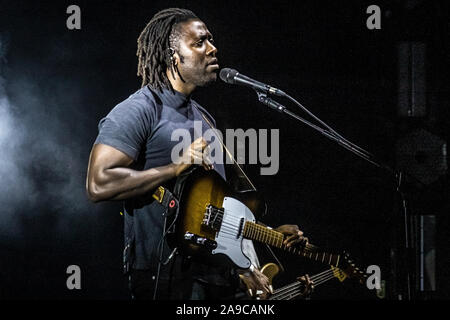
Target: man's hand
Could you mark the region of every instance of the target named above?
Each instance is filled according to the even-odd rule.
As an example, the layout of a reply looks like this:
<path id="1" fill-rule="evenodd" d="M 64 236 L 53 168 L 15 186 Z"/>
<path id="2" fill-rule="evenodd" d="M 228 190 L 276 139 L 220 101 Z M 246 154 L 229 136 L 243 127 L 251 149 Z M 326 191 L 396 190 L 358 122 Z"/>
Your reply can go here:
<path id="1" fill-rule="evenodd" d="M 308 275 L 309 274 L 305 274 L 307 275 L 299 277 L 296 279 L 304 284 L 304 289 L 302 293 L 302 297 L 306 297 L 310 295 L 314 289 L 314 284 L 310 279 Z"/>
<path id="2" fill-rule="evenodd" d="M 303 232 L 299 229 L 297 225 L 282 225 L 278 227 L 275 230 L 284 234 L 285 236 L 283 243 L 287 247 L 295 246 L 296 245 L 305 246 L 308 242 L 308 238 L 307 238 L 303 236 Z"/>
<path id="3" fill-rule="evenodd" d="M 183 154 L 181 158 L 176 161 L 176 168 L 175 175 L 178 176 L 184 171 L 189 168 L 193 164 L 201 164 L 205 170 L 210 170 L 214 168 L 209 158 L 205 149 L 207 149 L 207 143 L 202 136 L 201 138 L 196 139 Z"/>
<path id="4" fill-rule="evenodd" d="M 240 276 L 244 283 L 247 287 L 249 295 L 253 297 L 256 297 L 260 299 L 265 299 L 273 292 L 273 288 L 270 284 L 268 277 L 263 274 L 256 267 L 253 271 L 247 270 L 240 271 Z"/>

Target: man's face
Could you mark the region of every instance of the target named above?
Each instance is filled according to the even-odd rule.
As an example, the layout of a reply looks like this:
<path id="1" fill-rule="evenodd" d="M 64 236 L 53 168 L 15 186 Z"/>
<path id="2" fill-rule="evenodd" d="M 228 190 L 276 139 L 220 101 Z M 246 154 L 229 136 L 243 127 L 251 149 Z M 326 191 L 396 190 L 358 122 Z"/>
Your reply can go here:
<path id="1" fill-rule="evenodd" d="M 216 55 L 218 50 L 213 44 L 212 36 L 204 23 L 199 20 L 190 20 L 179 25 L 180 35 L 177 48 L 175 55 L 178 69 L 186 84 L 191 84 L 197 86 L 205 86 L 216 80 L 219 67 Z"/>

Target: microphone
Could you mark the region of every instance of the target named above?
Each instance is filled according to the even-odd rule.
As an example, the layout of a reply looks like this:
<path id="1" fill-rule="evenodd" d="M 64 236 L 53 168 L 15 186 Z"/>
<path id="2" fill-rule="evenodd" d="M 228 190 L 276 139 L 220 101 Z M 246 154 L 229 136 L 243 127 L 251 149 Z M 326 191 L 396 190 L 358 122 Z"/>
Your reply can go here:
<path id="1" fill-rule="evenodd" d="M 221 80 L 229 84 L 236 84 L 250 87 L 257 91 L 260 91 L 278 96 L 286 96 L 286 94 L 282 91 L 269 85 L 259 82 L 244 75 L 240 74 L 237 70 L 228 68 L 223 68 L 220 72 L 219 76 Z"/>

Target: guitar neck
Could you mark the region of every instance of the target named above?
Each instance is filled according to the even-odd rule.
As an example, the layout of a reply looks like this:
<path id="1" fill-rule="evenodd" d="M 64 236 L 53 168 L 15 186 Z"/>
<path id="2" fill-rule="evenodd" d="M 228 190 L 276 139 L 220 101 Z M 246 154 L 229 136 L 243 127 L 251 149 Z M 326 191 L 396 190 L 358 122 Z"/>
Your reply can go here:
<path id="1" fill-rule="evenodd" d="M 273 294 L 269 298 L 269 300 L 291 300 L 299 296 L 303 296 L 305 293 L 305 283 L 301 281 L 297 281 L 287 285 L 275 290 Z M 311 280 L 315 287 L 328 281 L 336 277 L 342 282 L 346 278 L 339 269 L 332 267 L 331 268 L 323 272 L 317 274 L 310 277 L 310 282 Z"/>
<path id="2" fill-rule="evenodd" d="M 340 254 L 333 254 L 324 252 L 320 252 L 320 249 L 314 245 L 308 244 L 301 248 L 295 247 L 287 247 L 283 244 L 284 236 L 282 233 L 250 221 L 246 221 L 243 230 L 243 235 L 245 238 L 253 240 L 273 246 L 304 257 L 312 260 L 321 262 L 335 267 L 339 267 L 340 258 Z"/>

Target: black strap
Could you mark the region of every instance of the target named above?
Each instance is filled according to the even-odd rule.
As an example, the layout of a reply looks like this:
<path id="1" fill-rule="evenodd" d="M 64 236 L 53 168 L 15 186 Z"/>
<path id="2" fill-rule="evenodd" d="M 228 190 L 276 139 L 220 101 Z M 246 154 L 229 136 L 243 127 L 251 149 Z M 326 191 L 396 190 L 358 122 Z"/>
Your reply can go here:
<path id="1" fill-rule="evenodd" d="M 152 196 L 155 199 L 164 207 L 165 211 L 163 215 L 167 217 L 171 216 L 177 213 L 177 211 L 179 206 L 179 202 L 172 192 L 166 188 L 162 186 L 159 186 L 156 190 Z"/>

